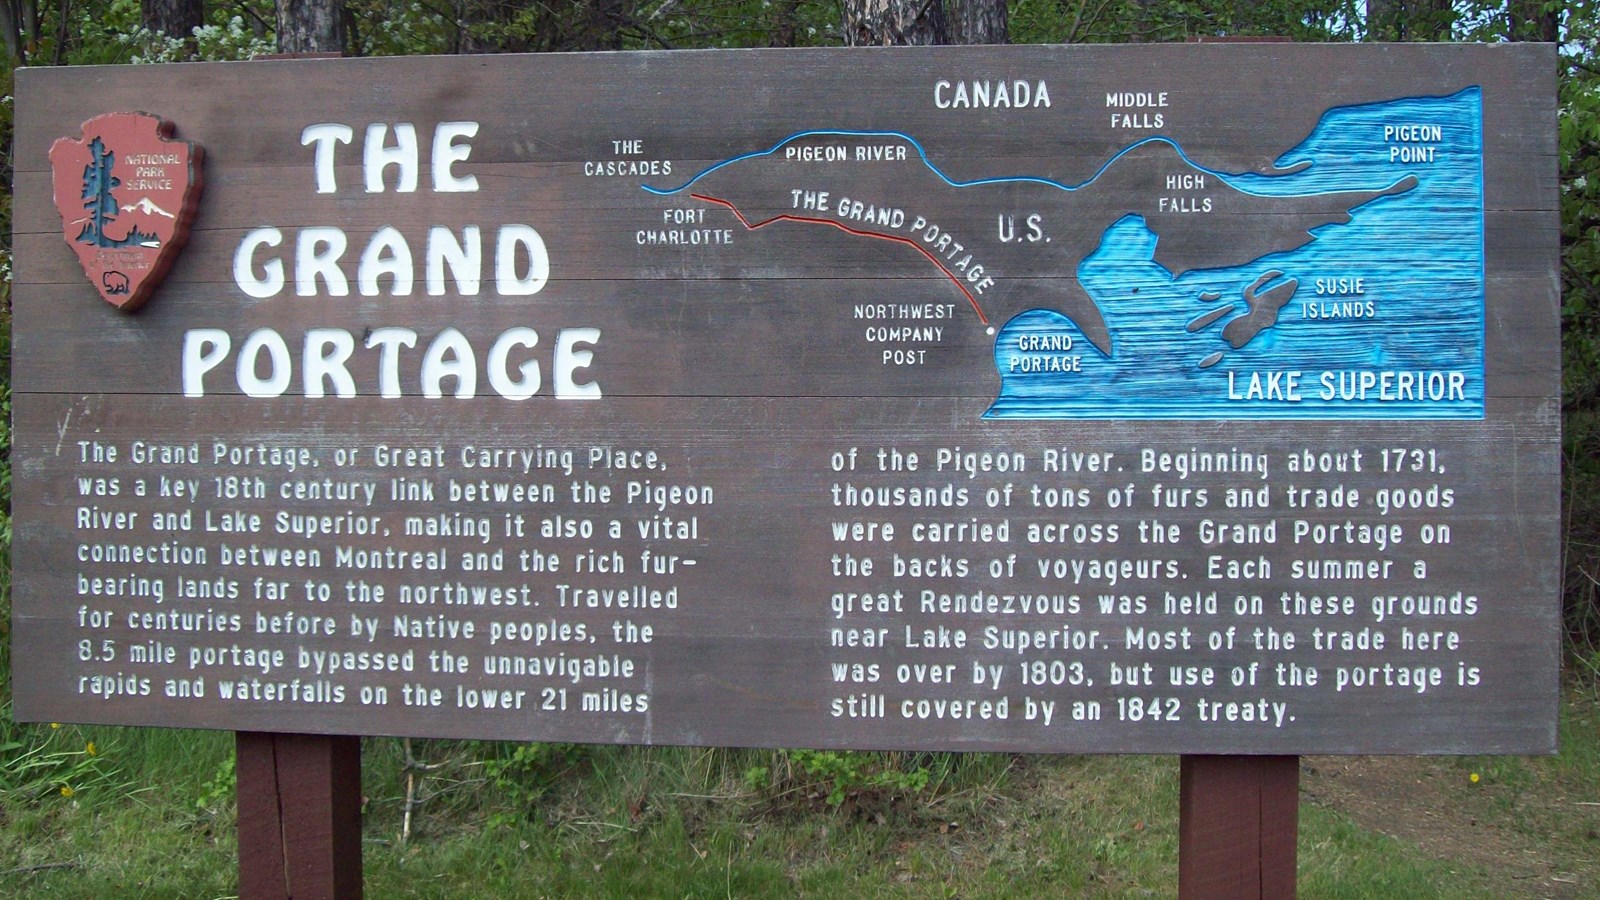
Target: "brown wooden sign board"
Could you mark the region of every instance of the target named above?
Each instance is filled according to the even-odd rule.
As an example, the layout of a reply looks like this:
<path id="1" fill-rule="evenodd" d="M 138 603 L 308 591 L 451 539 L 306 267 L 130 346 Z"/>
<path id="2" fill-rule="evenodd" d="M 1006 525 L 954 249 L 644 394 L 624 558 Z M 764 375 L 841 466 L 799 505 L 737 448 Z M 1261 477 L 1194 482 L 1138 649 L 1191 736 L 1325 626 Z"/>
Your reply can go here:
<path id="1" fill-rule="evenodd" d="M 17 74 L 15 347 L 15 713 L 20 718 L 287 732 L 679 744 L 1235 754 L 1551 752 L 1558 669 L 1557 483 L 1559 427 L 1553 52 L 1550 47 L 1192 45 L 345 60 L 41 70 Z M 85 278 L 53 200 L 49 147 L 96 115 L 137 109 L 158 115 L 204 151 L 205 196 L 166 282 L 136 314 L 112 309 Z M 150 161 L 113 155 L 116 177 L 136 181 Z"/>

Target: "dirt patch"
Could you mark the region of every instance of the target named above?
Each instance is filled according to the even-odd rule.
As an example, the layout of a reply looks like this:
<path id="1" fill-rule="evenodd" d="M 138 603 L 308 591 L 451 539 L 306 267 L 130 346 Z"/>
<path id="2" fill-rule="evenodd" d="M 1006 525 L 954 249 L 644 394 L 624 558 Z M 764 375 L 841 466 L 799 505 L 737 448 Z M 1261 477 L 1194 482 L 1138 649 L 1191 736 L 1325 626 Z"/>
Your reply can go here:
<path id="1" fill-rule="evenodd" d="M 1593 897 L 1600 893 L 1600 866 L 1594 858 L 1600 808 L 1586 802 L 1600 797 L 1567 798 L 1556 785 L 1544 785 L 1555 790 L 1527 790 L 1509 785 L 1470 782 L 1470 772 L 1453 760 L 1412 757 L 1306 757 L 1302 762 L 1302 799 L 1343 813 L 1361 826 L 1419 847 L 1425 855 L 1479 872 L 1484 893 L 1499 896 L 1566 898 Z"/>

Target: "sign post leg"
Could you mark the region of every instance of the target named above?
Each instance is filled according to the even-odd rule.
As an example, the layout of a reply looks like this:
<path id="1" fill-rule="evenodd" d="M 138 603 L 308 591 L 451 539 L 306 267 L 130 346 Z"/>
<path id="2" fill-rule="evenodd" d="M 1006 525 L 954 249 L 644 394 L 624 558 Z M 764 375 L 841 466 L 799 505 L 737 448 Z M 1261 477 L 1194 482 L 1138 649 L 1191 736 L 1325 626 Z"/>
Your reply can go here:
<path id="1" fill-rule="evenodd" d="M 1209 898 L 1287 898 L 1296 895 L 1299 757 L 1295 756 L 1234 756 L 1188 755 L 1181 757 L 1179 845 L 1179 896 L 1185 900 Z"/>
<path id="2" fill-rule="evenodd" d="M 239 866 L 239 893 L 242 898 L 360 898 L 362 894 L 360 815 L 360 737 L 247 732 L 236 733 Z"/>

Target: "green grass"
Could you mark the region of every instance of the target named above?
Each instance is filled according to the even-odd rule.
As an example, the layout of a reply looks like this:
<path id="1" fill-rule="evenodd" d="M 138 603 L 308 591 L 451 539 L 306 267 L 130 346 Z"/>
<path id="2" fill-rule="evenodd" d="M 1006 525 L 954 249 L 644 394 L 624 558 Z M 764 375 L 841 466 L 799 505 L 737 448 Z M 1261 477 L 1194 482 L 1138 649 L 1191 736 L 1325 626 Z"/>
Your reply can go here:
<path id="1" fill-rule="evenodd" d="M 804 754 L 756 750 L 538 746 L 469 741 L 413 741 L 409 770 L 404 744 L 396 739 L 368 739 L 363 747 L 365 877 L 370 896 L 883 897 L 1174 896 L 1176 889 L 1178 767 L 1175 757 L 856 754 L 810 766 Z M 230 733 L 127 728 L 19 725 L 0 716 L 0 741 L 69 754 L 49 780 L 0 782 L 0 896 L 141 896 L 225 897 L 235 893 L 236 859 Z M 1468 757 L 1425 761 L 1429 781 L 1445 798 L 1438 812 L 1494 820 L 1502 835 L 1581 865 L 1600 854 L 1594 815 L 1574 816 L 1568 798 L 1600 799 L 1600 714 L 1592 695 L 1572 695 L 1563 708 L 1563 753 L 1553 758 Z M 1466 845 L 1441 855 L 1361 825 L 1339 810 L 1302 801 L 1299 852 L 1302 897 L 1490 897 L 1506 894 L 1503 875 Z M 411 831 L 403 841 L 408 775 L 413 775 Z M 16 749 L 0 756 L 0 775 L 15 770 Z M 66 797 L 56 774 L 74 780 Z M 854 772 L 842 786 L 833 771 Z"/>
<path id="2" fill-rule="evenodd" d="M 0 712 L 0 746 L 22 743 L 37 755 L 71 754 L 51 770 L 14 778 L 21 753 L 16 749 L 0 752 L 0 874 L 0 893 L 16 896 L 47 892 L 57 896 L 224 896 L 232 893 L 236 870 L 232 798 L 219 813 L 197 808 L 198 773 L 211 774 L 231 753 L 231 734 L 113 727 L 18 725 L 10 720 L 8 707 Z M 83 752 L 91 741 L 96 747 L 92 758 Z"/>
<path id="3" fill-rule="evenodd" d="M 1461 898 L 1497 896 L 1485 873 L 1467 864 L 1425 859 L 1406 843 L 1357 826 L 1339 813 L 1315 806 L 1302 804 L 1299 852 L 1299 890 L 1302 897 L 1367 899 L 1376 897 L 1415 898 Z"/>

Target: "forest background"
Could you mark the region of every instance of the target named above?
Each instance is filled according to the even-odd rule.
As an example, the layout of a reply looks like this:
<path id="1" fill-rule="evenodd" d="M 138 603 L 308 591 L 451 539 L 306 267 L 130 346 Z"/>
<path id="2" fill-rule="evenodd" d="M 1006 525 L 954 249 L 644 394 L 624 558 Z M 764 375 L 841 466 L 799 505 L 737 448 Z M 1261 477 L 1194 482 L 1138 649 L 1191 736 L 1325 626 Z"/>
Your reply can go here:
<path id="1" fill-rule="evenodd" d="M 0 894 L 229 896 L 235 890 L 232 735 L 171 730 L 17 724 L 11 716 L 9 612 L 11 79 L 18 67 L 243 59 L 278 52 L 337 52 L 349 56 L 701 48 L 973 43 L 1123 43 L 1270 35 L 1302 41 L 1546 41 L 1558 43 L 1563 391 L 1564 692 L 1561 754 L 1553 759 L 1473 758 L 1438 760 L 1309 758 L 1302 763 L 1301 890 L 1308 896 L 1593 896 L 1600 893 L 1600 453 L 1600 26 L 1595 0 L 470 0 L 0 0 L 0 354 L 0 757 Z M 1070 757 L 604 747 L 370 738 L 363 749 L 367 883 L 374 895 L 892 895 L 1173 894 L 1175 887 L 1177 761 L 1153 757 Z"/>

